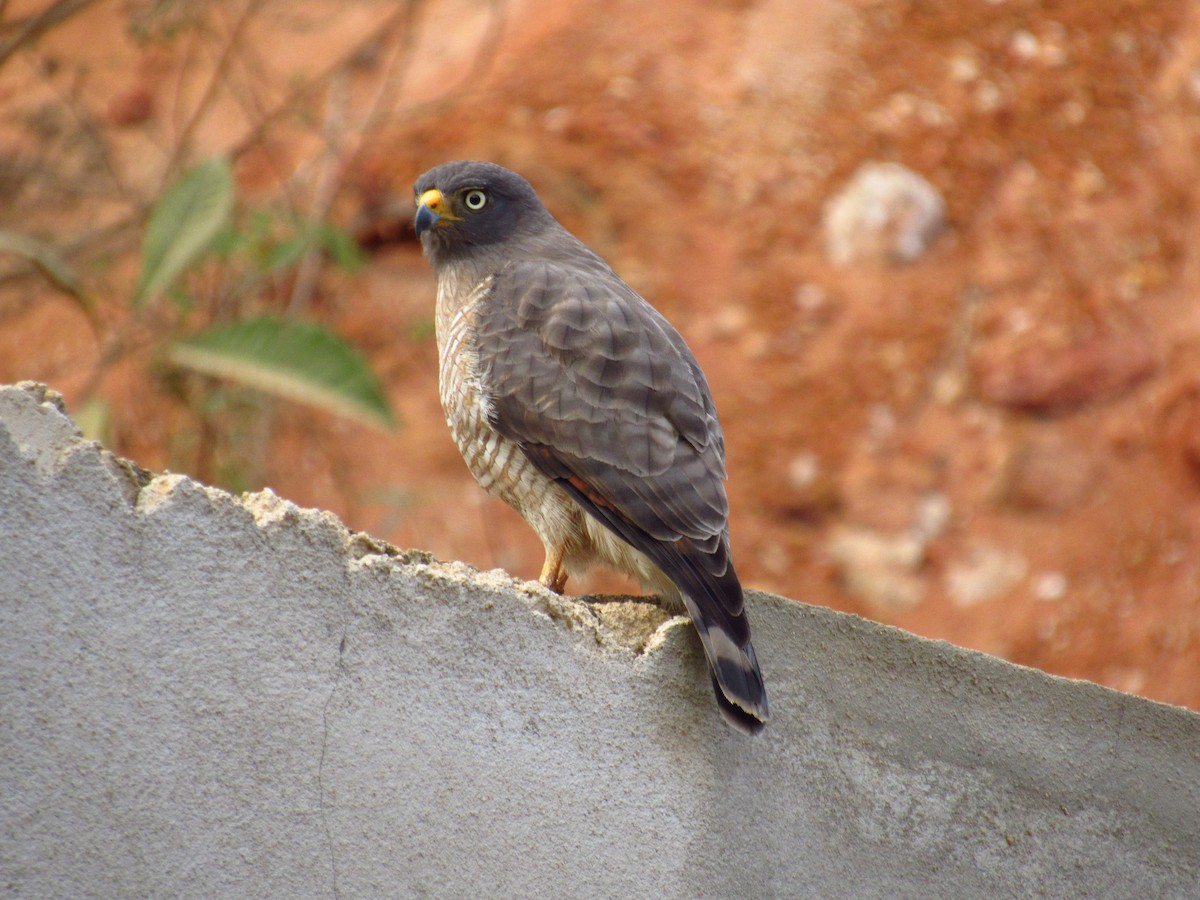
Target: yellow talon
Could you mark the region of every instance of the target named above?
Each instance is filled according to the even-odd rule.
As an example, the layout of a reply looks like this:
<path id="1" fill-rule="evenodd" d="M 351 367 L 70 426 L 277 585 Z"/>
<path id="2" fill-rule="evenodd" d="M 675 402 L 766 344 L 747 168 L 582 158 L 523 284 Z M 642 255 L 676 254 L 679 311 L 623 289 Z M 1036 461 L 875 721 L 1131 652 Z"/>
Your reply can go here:
<path id="1" fill-rule="evenodd" d="M 547 548 L 545 561 L 539 579 L 540 583 L 557 594 L 563 593 L 568 576 L 563 567 L 563 549 L 558 547 Z"/>

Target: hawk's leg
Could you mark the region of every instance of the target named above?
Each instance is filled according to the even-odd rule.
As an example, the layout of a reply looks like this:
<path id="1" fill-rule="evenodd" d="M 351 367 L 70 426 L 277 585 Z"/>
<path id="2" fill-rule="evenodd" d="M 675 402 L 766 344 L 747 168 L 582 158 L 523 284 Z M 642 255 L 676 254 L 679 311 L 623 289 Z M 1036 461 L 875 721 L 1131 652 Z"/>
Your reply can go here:
<path id="1" fill-rule="evenodd" d="M 561 546 L 547 546 L 545 560 L 539 579 L 540 583 L 557 594 L 563 594 L 568 575 L 563 565 L 563 560 L 565 548 Z"/>

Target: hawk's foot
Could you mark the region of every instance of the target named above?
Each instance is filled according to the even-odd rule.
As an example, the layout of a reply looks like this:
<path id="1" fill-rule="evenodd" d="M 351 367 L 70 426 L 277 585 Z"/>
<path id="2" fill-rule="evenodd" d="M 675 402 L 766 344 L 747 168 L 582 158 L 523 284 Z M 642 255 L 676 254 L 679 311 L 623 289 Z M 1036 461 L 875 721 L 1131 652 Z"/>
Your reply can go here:
<path id="1" fill-rule="evenodd" d="M 547 548 L 545 561 L 538 581 L 547 588 L 557 594 L 563 594 L 568 576 L 563 566 L 563 548 Z"/>

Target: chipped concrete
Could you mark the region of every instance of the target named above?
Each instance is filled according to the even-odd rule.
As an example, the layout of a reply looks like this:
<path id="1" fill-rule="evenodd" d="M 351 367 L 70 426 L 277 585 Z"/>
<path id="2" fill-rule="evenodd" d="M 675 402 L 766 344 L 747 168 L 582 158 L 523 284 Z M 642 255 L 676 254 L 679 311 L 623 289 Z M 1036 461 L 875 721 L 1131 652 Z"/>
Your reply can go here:
<path id="1" fill-rule="evenodd" d="M 751 592 L 757 646 L 772 693 L 773 720 L 760 738 L 745 738 L 721 724 L 691 627 L 641 603 L 590 604 L 552 596 L 535 584 L 403 552 L 265 492 L 239 499 L 179 476 L 150 477 L 82 440 L 50 394 L 25 386 L 0 388 L 0 885 L 12 896 L 216 896 L 957 897 L 996 896 L 1187 897 L 1200 881 L 1200 716 L 1087 684 L 1070 682 L 834 612 Z"/>

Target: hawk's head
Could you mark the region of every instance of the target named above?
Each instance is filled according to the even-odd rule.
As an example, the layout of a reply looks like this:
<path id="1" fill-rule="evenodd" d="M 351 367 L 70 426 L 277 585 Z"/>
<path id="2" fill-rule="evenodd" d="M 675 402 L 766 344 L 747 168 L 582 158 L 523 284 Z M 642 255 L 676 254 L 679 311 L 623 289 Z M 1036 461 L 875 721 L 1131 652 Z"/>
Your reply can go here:
<path id="1" fill-rule="evenodd" d="M 471 248 L 500 243 L 520 234 L 536 233 L 554 221 L 540 201 L 530 184 L 518 174 L 492 163 L 469 161 L 456 161 L 439 165 L 420 176 L 414 186 L 417 209 L 414 228 L 430 258 L 455 255 Z"/>

